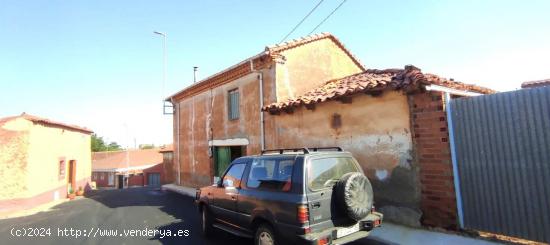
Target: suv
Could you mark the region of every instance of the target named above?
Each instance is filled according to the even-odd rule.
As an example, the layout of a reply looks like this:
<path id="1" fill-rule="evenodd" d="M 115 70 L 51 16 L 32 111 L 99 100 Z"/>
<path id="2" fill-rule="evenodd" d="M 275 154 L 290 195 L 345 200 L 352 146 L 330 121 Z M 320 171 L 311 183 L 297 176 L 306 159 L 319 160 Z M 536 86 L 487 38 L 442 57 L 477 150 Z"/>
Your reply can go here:
<path id="1" fill-rule="evenodd" d="M 203 234 L 207 236 L 216 228 L 240 236 L 254 238 L 254 244 L 279 244 L 283 242 L 313 244 L 342 244 L 366 237 L 373 228 L 380 226 L 383 217 L 381 213 L 375 212 L 373 204 L 373 193 L 371 185 L 358 163 L 349 152 L 345 152 L 339 147 L 321 148 L 279 149 L 262 151 L 262 155 L 241 157 L 233 161 L 216 184 L 197 190 L 196 199 L 201 217 Z"/>

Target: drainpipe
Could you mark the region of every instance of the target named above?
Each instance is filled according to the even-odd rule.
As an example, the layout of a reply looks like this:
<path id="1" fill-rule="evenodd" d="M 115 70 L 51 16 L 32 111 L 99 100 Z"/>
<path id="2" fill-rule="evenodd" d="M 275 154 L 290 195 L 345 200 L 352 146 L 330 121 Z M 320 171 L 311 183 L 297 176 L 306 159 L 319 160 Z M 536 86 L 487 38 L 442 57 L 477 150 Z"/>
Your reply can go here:
<path id="1" fill-rule="evenodd" d="M 175 103 L 173 98 L 171 98 L 171 101 L 173 105 L 176 109 L 176 115 L 175 113 L 176 119 L 176 149 L 177 153 L 173 155 L 177 156 L 177 177 L 176 184 L 179 185 L 180 185 L 180 122 L 179 124 L 180 116 L 180 105 Z"/>
<path id="2" fill-rule="evenodd" d="M 453 168 L 453 180 L 455 188 L 455 195 L 457 207 L 459 226 L 462 229 L 464 229 L 464 221 L 463 206 L 461 189 L 460 182 L 459 173 L 456 156 L 456 149 L 454 131 L 452 112 L 451 103 L 451 92 L 444 92 L 445 100 L 445 107 L 447 119 L 448 127 L 449 138 L 452 168 Z"/>
<path id="3" fill-rule="evenodd" d="M 260 120 L 260 139 L 261 151 L 265 150 L 265 138 L 264 111 L 263 113 L 262 109 L 264 106 L 263 85 L 263 73 L 254 69 L 253 63 L 253 59 L 250 59 L 250 66 L 251 72 L 256 73 L 258 73 L 259 86 L 259 90 Z"/>

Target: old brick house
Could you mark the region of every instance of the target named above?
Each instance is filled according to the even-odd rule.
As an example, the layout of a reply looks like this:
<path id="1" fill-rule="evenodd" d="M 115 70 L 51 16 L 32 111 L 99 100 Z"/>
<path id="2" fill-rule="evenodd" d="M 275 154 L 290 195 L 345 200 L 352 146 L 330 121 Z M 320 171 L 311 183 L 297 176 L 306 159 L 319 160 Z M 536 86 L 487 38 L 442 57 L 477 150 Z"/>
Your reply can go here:
<path id="1" fill-rule="evenodd" d="M 295 97 L 328 80 L 339 78 L 363 71 L 363 67 L 335 37 L 329 34 L 322 34 L 270 47 L 256 55 L 186 88 L 167 99 L 174 104 L 174 151 L 176 178 L 176 182 L 188 186 L 204 186 L 212 183 L 214 176 L 219 176 L 232 159 L 240 156 L 259 153 L 274 130 L 270 121 L 263 118 L 264 114 L 260 111 L 263 105 Z"/>
<path id="2" fill-rule="evenodd" d="M 349 151 L 357 158 L 373 184 L 377 206 L 381 208 L 388 218 L 412 225 L 424 224 L 451 227 L 456 224 L 456 211 L 452 172 L 447 136 L 444 94 L 449 93 L 455 96 L 468 96 L 494 92 L 488 89 L 444 79 L 431 74 L 424 74 L 417 68 L 408 65 L 405 69 L 366 70 L 335 37 L 329 34 L 316 35 L 269 47 L 263 52 L 181 91 L 168 98 L 174 105 L 175 172 L 180 184 L 194 187 L 211 184 L 214 177 L 219 175 L 231 160 L 242 155 L 259 154 L 261 149 L 320 146 L 340 146 Z"/>
<path id="3" fill-rule="evenodd" d="M 26 209 L 66 197 L 69 190 L 76 190 L 81 187 L 86 189 L 89 185 L 91 170 L 91 131 L 85 128 L 58 122 L 24 113 L 18 116 L 9 117 L 0 119 L 0 214 Z"/>
<path id="4" fill-rule="evenodd" d="M 165 183 L 165 170 L 163 164 L 163 157 L 158 149 L 136 149 L 131 150 L 104 152 L 94 152 L 92 155 L 92 180 L 96 182 L 97 187 L 113 187 L 120 188 L 136 186 L 158 186 Z"/>

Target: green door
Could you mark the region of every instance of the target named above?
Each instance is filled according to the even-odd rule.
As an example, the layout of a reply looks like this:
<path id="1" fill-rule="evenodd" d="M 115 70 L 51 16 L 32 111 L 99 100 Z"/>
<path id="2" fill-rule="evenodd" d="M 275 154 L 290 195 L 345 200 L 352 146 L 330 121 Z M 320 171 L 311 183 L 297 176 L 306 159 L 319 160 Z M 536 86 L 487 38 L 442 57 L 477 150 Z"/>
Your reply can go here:
<path id="1" fill-rule="evenodd" d="M 225 146 L 221 147 L 215 147 L 215 152 L 216 150 L 215 157 L 215 176 L 220 177 L 224 172 L 231 162 L 231 152 L 230 147 L 226 147 Z"/>

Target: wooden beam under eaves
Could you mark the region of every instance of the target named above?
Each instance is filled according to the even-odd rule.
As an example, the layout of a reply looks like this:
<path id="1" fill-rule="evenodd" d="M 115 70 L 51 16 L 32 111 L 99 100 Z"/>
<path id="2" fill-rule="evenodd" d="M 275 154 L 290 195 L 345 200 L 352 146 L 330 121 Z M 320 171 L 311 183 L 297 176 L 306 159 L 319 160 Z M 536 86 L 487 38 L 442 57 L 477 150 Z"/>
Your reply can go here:
<path id="1" fill-rule="evenodd" d="M 314 103 L 309 103 L 311 104 L 305 104 L 306 109 L 309 110 L 313 110 L 311 111 L 315 110 L 315 106 L 316 107 Z"/>
<path id="2" fill-rule="evenodd" d="M 382 95 L 383 91 L 381 90 L 368 90 L 364 92 L 366 93 L 364 94 L 371 95 L 373 97 L 378 97 Z"/>
<path id="3" fill-rule="evenodd" d="M 337 100 L 344 104 L 351 104 L 352 102 L 352 97 L 350 96 L 342 96 L 344 97 L 339 97 Z"/>

